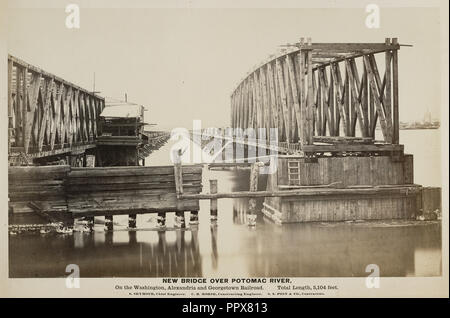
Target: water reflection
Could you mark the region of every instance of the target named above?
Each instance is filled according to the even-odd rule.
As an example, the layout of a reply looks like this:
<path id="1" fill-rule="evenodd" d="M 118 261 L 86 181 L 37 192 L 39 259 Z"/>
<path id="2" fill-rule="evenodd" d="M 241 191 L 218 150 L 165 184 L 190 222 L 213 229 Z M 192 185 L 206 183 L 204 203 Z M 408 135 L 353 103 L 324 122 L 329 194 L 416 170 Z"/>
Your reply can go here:
<path id="1" fill-rule="evenodd" d="M 67 275 L 64 271 L 67 264 L 79 264 L 82 277 L 162 277 L 189 276 L 196 277 L 202 275 L 202 259 L 199 248 L 198 232 L 176 231 L 167 232 L 163 231 L 136 231 L 118 232 L 104 232 L 86 233 L 76 232 L 72 235 L 24 235 L 20 237 L 10 237 L 10 277 L 61 277 Z M 128 242 L 116 242 L 115 236 L 120 236 L 124 234 L 128 236 Z M 37 246 L 48 246 L 37 251 Z M 157 238 L 156 242 L 152 239 L 155 234 Z"/>

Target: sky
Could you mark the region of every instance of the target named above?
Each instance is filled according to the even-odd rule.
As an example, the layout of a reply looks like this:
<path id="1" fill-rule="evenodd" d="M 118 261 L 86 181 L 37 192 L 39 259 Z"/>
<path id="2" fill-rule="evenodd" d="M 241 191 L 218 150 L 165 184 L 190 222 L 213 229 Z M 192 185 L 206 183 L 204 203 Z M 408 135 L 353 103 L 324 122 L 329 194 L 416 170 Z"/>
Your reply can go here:
<path id="1" fill-rule="evenodd" d="M 251 68 L 277 51 L 282 44 L 296 42 L 302 37 L 311 37 L 313 42 L 384 42 L 385 37 L 397 37 L 400 43 L 413 45 L 413 47 L 402 47 L 399 53 L 399 79 L 400 121 L 421 120 L 428 109 L 436 119 L 440 116 L 440 25 L 438 8 L 381 8 L 380 29 L 370 29 L 365 26 L 366 13 L 364 8 L 347 9 L 223 9 L 93 8 L 80 7 L 80 29 L 68 29 L 65 25 L 66 14 L 63 7 L 49 8 L 10 8 L 8 14 L 8 53 L 89 90 L 93 90 L 93 80 L 95 71 L 95 89 L 100 95 L 108 98 L 123 99 L 126 92 L 129 101 L 146 105 L 146 122 L 156 124 L 159 129 L 178 127 L 192 128 L 192 120 L 201 119 L 203 127 L 230 125 L 230 93 Z"/>

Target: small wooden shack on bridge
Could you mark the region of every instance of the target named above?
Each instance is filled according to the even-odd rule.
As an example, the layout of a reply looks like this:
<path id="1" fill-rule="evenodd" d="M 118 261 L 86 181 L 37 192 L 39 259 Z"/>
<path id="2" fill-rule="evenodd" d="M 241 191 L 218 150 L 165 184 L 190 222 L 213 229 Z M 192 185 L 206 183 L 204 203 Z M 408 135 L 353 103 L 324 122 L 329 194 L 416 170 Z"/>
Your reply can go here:
<path id="1" fill-rule="evenodd" d="M 145 127 L 150 125 L 144 121 L 144 106 L 126 102 L 122 102 L 109 105 L 107 103 L 100 116 L 100 120 L 99 124 L 101 131 L 101 135 L 97 137 L 98 166 L 122 166 L 139 165 L 139 160 L 142 160 L 142 165 L 145 165 L 145 158 L 155 149 L 159 148 L 168 138 L 168 133 L 159 131 L 146 131 Z"/>

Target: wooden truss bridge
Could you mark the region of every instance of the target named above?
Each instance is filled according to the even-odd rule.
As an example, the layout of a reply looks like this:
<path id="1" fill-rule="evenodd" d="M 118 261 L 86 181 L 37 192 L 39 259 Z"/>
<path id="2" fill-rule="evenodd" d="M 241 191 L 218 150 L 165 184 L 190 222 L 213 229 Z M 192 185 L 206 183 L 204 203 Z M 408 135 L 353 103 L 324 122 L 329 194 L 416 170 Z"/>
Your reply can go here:
<path id="1" fill-rule="evenodd" d="M 284 49 L 279 54 L 272 56 L 247 74 L 231 95 L 231 127 L 240 129 L 277 128 L 279 146 L 290 149 L 291 153 L 319 154 L 323 153 L 348 152 L 368 153 L 379 152 L 403 152 L 403 145 L 399 145 L 399 99 L 398 76 L 398 51 L 400 47 L 396 38 L 391 39 L 387 38 L 384 43 L 316 43 L 301 38 L 299 43 L 285 45 Z M 375 133 L 378 126 L 382 134 L 382 140 L 376 140 Z"/>
<path id="2" fill-rule="evenodd" d="M 160 147 L 169 137 L 168 132 L 144 132 L 142 123 L 134 134 L 113 135 L 105 133 L 104 117 L 102 113 L 105 109 L 105 99 L 94 92 L 91 92 L 37 67 L 29 64 L 9 54 L 8 59 L 8 153 L 9 165 L 40 165 L 60 163 L 75 165 L 86 165 L 86 154 L 95 156 L 97 163 L 103 164 L 101 159 L 108 155 L 104 146 L 100 151 L 98 146 L 111 145 L 111 139 L 115 140 L 114 146 L 118 147 L 132 144 L 132 148 L 128 147 L 116 148 L 114 152 L 120 152 L 125 159 L 118 161 L 136 165 L 155 149 Z M 143 121 L 143 112 L 140 120 Z"/>
<path id="3" fill-rule="evenodd" d="M 99 116 L 104 107 L 104 98 L 75 85 L 65 80 L 12 56 L 8 56 L 8 145 L 10 162 L 21 160 L 29 161 L 35 158 L 40 158 L 74 152 L 83 152 L 88 149 L 95 147 L 95 140 L 99 133 L 97 125 Z"/>

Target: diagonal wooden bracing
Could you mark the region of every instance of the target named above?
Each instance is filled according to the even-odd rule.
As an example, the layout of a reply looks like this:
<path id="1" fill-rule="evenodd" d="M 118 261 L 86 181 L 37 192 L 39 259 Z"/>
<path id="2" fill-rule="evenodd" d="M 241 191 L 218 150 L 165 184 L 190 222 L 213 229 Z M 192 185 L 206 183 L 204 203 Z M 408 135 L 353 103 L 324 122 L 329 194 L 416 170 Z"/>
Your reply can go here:
<path id="1" fill-rule="evenodd" d="M 9 154 L 13 156 L 19 153 L 32 157 L 39 157 L 70 152 L 74 148 L 93 146 L 98 133 L 97 120 L 104 107 L 104 99 L 73 84 L 9 55 L 8 60 L 8 136 Z"/>
<path id="2" fill-rule="evenodd" d="M 330 143 L 334 140 L 348 144 L 363 140 L 364 144 L 393 145 L 390 150 L 400 148 L 398 134 L 399 127 L 398 108 L 398 50 L 400 46 L 396 39 L 388 39 L 383 43 L 313 43 L 309 40 L 301 39 L 299 43 L 290 45 L 279 54 L 262 63 L 246 76 L 231 95 L 231 125 L 235 128 L 278 128 L 279 142 L 287 144 L 298 144 L 295 148 L 305 151 L 312 151 L 315 145 L 321 144 L 320 149 L 327 149 L 323 144 Z M 381 138 L 374 138 L 378 127 L 381 131 Z M 385 56 L 377 62 L 376 54 Z M 375 147 L 360 147 L 364 151 Z M 358 147 L 349 146 L 349 149 L 358 149 Z M 341 145 L 340 150 L 346 148 Z"/>

